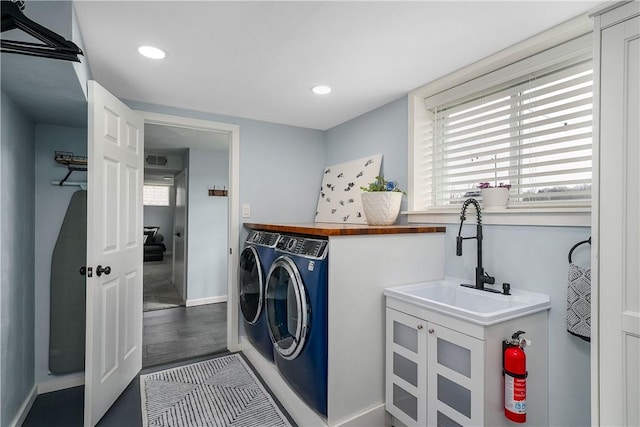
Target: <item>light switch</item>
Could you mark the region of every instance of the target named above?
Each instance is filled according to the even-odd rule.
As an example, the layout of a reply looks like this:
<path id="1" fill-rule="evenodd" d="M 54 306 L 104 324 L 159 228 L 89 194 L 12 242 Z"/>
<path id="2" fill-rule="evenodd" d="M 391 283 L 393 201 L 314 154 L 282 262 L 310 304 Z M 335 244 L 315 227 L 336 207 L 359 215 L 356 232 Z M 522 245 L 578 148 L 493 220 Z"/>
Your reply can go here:
<path id="1" fill-rule="evenodd" d="M 250 204 L 243 204 L 242 207 L 242 217 L 245 218 L 249 218 L 251 215 L 251 208 Z"/>

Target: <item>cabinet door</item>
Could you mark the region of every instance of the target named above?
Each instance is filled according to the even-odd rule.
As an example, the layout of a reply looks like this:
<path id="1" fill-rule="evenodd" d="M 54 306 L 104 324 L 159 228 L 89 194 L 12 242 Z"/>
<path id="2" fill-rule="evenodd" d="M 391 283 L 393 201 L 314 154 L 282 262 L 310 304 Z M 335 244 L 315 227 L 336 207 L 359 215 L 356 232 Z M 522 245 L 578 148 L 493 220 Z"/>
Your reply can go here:
<path id="1" fill-rule="evenodd" d="M 484 424 L 484 378 L 485 342 L 433 323 L 428 323 L 427 355 L 428 387 L 428 426 L 475 426 Z"/>
<path id="2" fill-rule="evenodd" d="M 599 348 L 600 414 L 599 425 L 640 426 L 640 370 L 638 362 L 640 355 L 640 250 L 640 224 L 638 220 L 640 213 L 640 127 L 638 120 L 640 113 L 640 18 L 640 2 L 631 2 L 610 12 L 616 19 L 621 12 L 636 16 L 606 28 L 601 32 L 600 154 L 599 248 L 599 333 Z"/>
<path id="3" fill-rule="evenodd" d="M 427 378 L 426 367 L 426 321 L 391 309 L 387 307 L 386 312 L 386 383 L 385 390 L 386 410 L 407 426 L 426 426 L 426 403 Z"/>

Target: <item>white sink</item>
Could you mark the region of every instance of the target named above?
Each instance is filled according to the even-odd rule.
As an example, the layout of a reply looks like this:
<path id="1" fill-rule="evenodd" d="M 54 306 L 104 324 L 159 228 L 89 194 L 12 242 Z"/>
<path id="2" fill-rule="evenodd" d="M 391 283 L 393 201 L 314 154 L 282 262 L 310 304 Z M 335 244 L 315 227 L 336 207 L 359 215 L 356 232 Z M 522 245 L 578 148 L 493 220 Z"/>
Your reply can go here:
<path id="1" fill-rule="evenodd" d="M 551 304 L 549 295 L 515 289 L 511 289 L 511 295 L 504 295 L 460 286 L 461 283 L 473 283 L 473 281 L 448 277 L 442 280 L 432 281 L 388 288 L 384 292 L 385 296 L 394 298 L 482 325 L 491 325 L 540 311 L 550 309 Z"/>

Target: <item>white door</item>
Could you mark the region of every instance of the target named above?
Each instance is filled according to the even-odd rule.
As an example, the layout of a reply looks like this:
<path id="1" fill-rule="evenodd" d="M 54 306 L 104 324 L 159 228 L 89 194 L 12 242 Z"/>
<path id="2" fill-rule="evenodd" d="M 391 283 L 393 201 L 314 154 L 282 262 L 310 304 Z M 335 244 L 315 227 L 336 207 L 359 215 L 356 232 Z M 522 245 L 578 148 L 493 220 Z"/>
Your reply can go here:
<path id="1" fill-rule="evenodd" d="M 640 123 L 640 15 L 602 30 L 601 38 L 600 178 L 599 259 L 599 289 L 600 311 L 599 315 L 600 419 L 596 424 L 614 426 L 640 426 L 640 262 L 640 224 L 638 220 L 640 213 Z M 636 14 L 640 13 L 640 6 L 636 1 L 623 6 Z"/>
<path id="2" fill-rule="evenodd" d="M 173 260 L 173 281 L 183 300 L 187 301 L 187 283 L 186 279 L 187 257 L 186 247 L 187 233 L 187 208 L 188 204 L 187 193 L 187 176 L 188 176 L 186 168 L 185 170 L 176 175 L 174 182 L 176 194 L 176 200 L 174 214 Z"/>
<path id="3" fill-rule="evenodd" d="M 141 369 L 142 361 L 142 274 L 143 248 L 142 244 L 143 126 L 143 119 L 94 81 L 88 81 L 88 146 L 87 257 L 85 394 L 85 426 L 95 425 Z"/>

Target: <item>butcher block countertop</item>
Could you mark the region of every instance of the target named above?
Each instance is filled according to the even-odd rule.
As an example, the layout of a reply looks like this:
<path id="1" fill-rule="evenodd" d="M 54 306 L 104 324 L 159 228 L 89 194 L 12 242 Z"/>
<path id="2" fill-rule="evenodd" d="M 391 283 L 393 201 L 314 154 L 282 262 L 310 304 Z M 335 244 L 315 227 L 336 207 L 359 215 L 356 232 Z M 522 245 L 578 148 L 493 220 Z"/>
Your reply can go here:
<path id="1" fill-rule="evenodd" d="M 321 223 L 278 224 L 268 224 L 244 223 L 244 227 L 248 229 L 307 235 L 318 236 L 333 236 L 366 235 L 398 234 L 409 233 L 442 233 L 446 232 L 446 227 L 429 225 L 417 224 L 382 226 L 374 226 L 355 224 Z"/>

